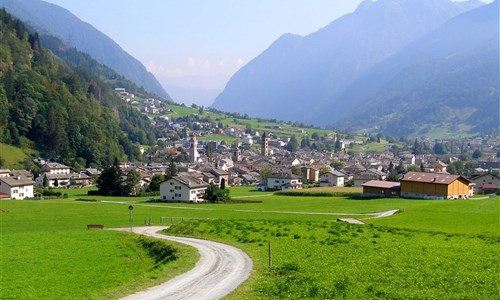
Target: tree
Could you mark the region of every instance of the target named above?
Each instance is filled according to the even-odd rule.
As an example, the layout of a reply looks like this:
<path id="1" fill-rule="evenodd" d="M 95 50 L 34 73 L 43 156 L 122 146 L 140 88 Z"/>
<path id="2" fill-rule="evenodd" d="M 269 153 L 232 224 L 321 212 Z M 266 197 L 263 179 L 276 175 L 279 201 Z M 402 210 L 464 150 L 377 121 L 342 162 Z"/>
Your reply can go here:
<path id="1" fill-rule="evenodd" d="M 262 168 L 260 172 L 261 181 L 264 183 L 268 182 L 267 181 L 267 178 L 272 175 L 273 171 L 271 167 L 267 166 L 266 166 Z"/>
<path id="2" fill-rule="evenodd" d="M 118 161 L 114 161 L 116 162 L 111 166 L 104 168 L 96 183 L 100 195 L 118 196 L 122 195 L 123 190 L 122 179 L 122 172 L 118 165 Z"/>
<path id="3" fill-rule="evenodd" d="M 419 172 L 421 171 L 419 166 L 414 165 L 410 165 L 407 170 L 407 171 L 411 172 L 409 171 L 414 172 Z"/>
<path id="4" fill-rule="evenodd" d="M 434 153 L 438 155 L 442 155 L 447 153 L 448 151 L 446 145 L 447 144 L 441 143 L 436 143 L 434 146 Z"/>
<path id="5" fill-rule="evenodd" d="M 57 178 L 54 180 L 54 185 L 53 183 L 54 187 L 58 188 L 57 187 L 59 186 L 59 182 Z"/>
<path id="6" fill-rule="evenodd" d="M 173 159 L 171 159 L 169 166 L 168 172 L 165 177 L 165 180 L 167 180 L 171 179 L 177 175 L 177 170 L 176 165 Z"/>
<path id="7" fill-rule="evenodd" d="M 205 191 L 203 198 L 204 199 L 210 203 L 226 202 L 230 199 L 229 194 L 229 190 L 227 189 L 222 189 L 220 188 L 216 185 L 212 183 L 212 184 L 209 185 Z"/>
<path id="8" fill-rule="evenodd" d="M 390 172 L 386 179 L 386 181 L 398 182 L 399 181 L 399 177 L 397 172 L 394 170 L 391 172 Z"/>
<path id="9" fill-rule="evenodd" d="M 388 171 L 391 172 L 394 170 L 394 165 L 392 161 L 390 161 L 390 163 L 388 167 Z"/>
<path id="10" fill-rule="evenodd" d="M 340 170 L 344 168 L 345 167 L 344 163 L 343 163 L 339 161 L 334 161 L 329 165 L 332 167 L 336 170 Z"/>
<path id="11" fill-rule="evenodd" d="M 226 186 L 226 182 L 225 178 L 222 178 L 220 184 L 220 189 L 224 190 Z"/>
<path id="12" fill-rule="evenodd" d="M 481 155 L 483 155 L 481 151 L 477 149 L 477 150 L 474 151 L 472 155 L 473 160 L 474 159 L 477 159 L 481 157 L 483 156 Z"/>
<path id="13" fill-rule="evenodd" d="M 132 195 L 136 195 L 140 187 L 141 176 L 139 172 L 135 170 L 130 170 L 127 175 L 126 179 L 124 183 L 124 192 L 127 194 Z"/>
<path id="14" fill-rule="evenodd" d="M 303 176 L 303 174 L 300 166 L 298 165 L 294 166 L 292 166 L 292 174 L 299 176 Z"/>
<path id="15" fill-rule="evenodd" d="M 295 152 L 299 149 L 299 145 L 297 140 L 295 136 L 296 135 L 293 135 L 288 143 L 286 147 L 286 151 L 287 150 L 291 152 Z"/>
<path id="16" fill-rule="evenodd" d="M 406 172 L 402 159 L 399 163 L 399 164 L 396 168 L 396 169 L 398 172 L 399 173 L 405 173 L 405 170 Z"/>
<path id="17" fill-rule="evenodd" d="M 422 161 L 420 165 L 420 170 L 421 172 L 425 172 L 425 167 Z"/>
<path id="18" fill-rule="evenodd" d="M 331 168 L 327 166 L 322 166 L 319 171 L 319 174 L 322 175 L 327 173 L 331 171 Z"/>
<path id="19" fill-rule="evenodd" d="M 44 174 L 42 184 L 44 188 L 47 188 L 49 184 L 48 179 L 46 174 Z"/>
<path id="20" fill-rule="evenodd" d="M 341 151 L 342 149 L 342 145 L 339 139 L 337 139 L 334 146 L 334 151 L 337 152 Z"/>
<path id="21" fill-rule="evenodd" d="M 160 186 L 163 181 L 165 181 L 165 176 L 161 174 L 155 174 L 152 178 L 150 183 L 147 189 L 148 192 L 153 192 L 158 191 L 160 190 Z"/>

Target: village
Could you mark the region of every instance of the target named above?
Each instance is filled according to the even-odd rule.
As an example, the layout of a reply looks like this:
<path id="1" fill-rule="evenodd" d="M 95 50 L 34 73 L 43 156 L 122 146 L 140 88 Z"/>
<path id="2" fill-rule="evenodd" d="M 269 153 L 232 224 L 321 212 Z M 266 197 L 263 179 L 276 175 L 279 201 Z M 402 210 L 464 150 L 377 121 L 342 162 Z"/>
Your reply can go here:
<path id="1" fill-rule="evenodd" d="M 141 175 L 132 196 L 150 190 L 154 175 L 167 175 L 174 162 L 177 175 L 161 183 L 156 200 L 168 202 L 205 202 L 204 191 L 212 184 L 222 188 L 238 186 L 254 186 L 257 191 L 295 190 L 311 187 L 363 187 L 363 194 L 368 197 L 399 197 L 429 199 L 466 199 L 475 194 L 491 194 L 497 192 L 500 185 L 498 149 L 500 141 L 494 138 L 477 137 L 469 140 L 439 142 L 466 145 L 465 153 L 438 155 L 434 153 L 416 154 L 419 149 L 411 149 L 394 151 L 397 146 L 386 143 L 385 150 L 376 152 L 363 151 L 355 152 L 349 150 L 355 145 L 366 146 L 370 139 L 358 139 L 326 140 L 333 150 L 290 149 L 291 137 L 277 137 L 269 131 L 246 133 L 237 128 L 227 128 L 216 132 L 239 138 L 230 145 L 223 141 L 211 140 L 198 141 L 198 137 L 214 132 L 207 123 L 206 129 L 186 130 L 186 122 L 170 122 L 169 126 L 175 133 L 190 132 L 186 138 L 165 138 L 157 140 L 160 146 L 141 151 L 146 159 L 142 162 L 119 162 L 124 179 L 131 170 Z M 33 162 L 40 166 L 37 176 L 27 170 L 0 169 L 0 197 L 6 199 L 29 199 L 37 197 L 37 189 L 72 188 L 94 186 L 102 171 L 97 168 L 88 168 L 75 171 L 68 165 L 38 158 Z M 416 139 L 414 147 L 435 148 L 436 140 Z M 449 170 L 462 165 L 461 174 Z M 372 143 L 378 142 L 373 138 Z"/>

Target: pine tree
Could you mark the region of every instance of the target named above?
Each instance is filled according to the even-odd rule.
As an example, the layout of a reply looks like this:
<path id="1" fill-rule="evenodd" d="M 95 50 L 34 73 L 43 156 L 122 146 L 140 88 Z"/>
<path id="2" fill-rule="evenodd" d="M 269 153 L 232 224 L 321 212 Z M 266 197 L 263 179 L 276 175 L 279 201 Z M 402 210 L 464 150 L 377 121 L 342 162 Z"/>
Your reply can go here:
<path id="1" fill-rule="evenodd" d="M 169 166 L 168 172 L 165 177 L 165 180 L 167 180 L 171 179 L 176 176 L 177 176 L 177 169 L 175 163 L 173 159 L 171 159 Z"/>

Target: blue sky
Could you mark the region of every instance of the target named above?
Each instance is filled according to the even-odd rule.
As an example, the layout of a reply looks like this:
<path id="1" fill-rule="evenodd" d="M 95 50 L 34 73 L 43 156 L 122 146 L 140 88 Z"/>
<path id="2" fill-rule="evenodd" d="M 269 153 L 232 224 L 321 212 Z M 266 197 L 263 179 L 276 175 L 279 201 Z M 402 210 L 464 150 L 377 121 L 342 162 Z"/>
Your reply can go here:
<path id="1" fill-rule="evenodd" d="M 129 53 L 138 59 L 163 83 L 168 83 L 186 87 L 197 87 L 222 89 L 232 74 L 259 54 L 284 33 L 291 33 L 306 35 L 323 27 L 344 14 L 354 11 L 362 0 L 87 0 L 83 1 L 67 0 L 44 0 L 66 8 L 78 17 L 112 38 Z"/>

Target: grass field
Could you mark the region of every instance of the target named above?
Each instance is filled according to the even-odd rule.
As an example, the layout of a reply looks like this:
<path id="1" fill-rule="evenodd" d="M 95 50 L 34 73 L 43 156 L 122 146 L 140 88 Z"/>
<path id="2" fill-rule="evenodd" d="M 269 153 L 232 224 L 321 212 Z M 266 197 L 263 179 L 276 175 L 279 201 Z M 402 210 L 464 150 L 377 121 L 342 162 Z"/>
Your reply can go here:
<path id="1" fill-rule="evenodd" d="M 499 198 L 463 201 L 408 200 L 400 199 L 352 200 L 342 197 L 301 197 L 279 196 L 246 188 L 230 188 L 232 198 L 259 202 L 240 204 L 187 204 L 147 203 L 144 198 L 131 198 L 86 196 L 87 189 L 64 190 L 70 199 L 38 201 L 0 201 L 0 224 L 2 240 L 1 258 L 0 298 L 44 299 L 59 298 L 86 299 L 115 298 L 163 280 L 172 275 L 171 269 L 178 273 L 195 264 L 196 252 L 179 251 L 186 254 L 175 261 L 155 268 L 154 260 L 136 238 L 126 233 L 107 231 L 87 231 L 86 224 L 104 224 L 106 228 L 129 226 L 129 205 L 134 205 L 133 226 L 140 226 L 152 219 L 154 225 L 158 225 L 162 216 L 164 224 L 174 222 L 171 233 L 194 236 L 222 241 L 244 249 L 253 259 L 255 269 L 249 280 L 231 295 L 229 299 L 278 299 L 329 298 L 362 299 L 366 298 L 491 299 L 498 295 L 498 250 L 500 243 Z M 343 213 L 363 220 L 368 225 L 350 225 L 333 222 L 340 217 L 337 213 Z M 388 218 L 374 219 L 370 216 L 357 214 L 385 211 L 398 208 L 402 212 Z M 272 242 L 273 268 L 268 268 L 267 241 Z M 76 198 L 98 200 L 97 202 L 75 201 Z"/>

